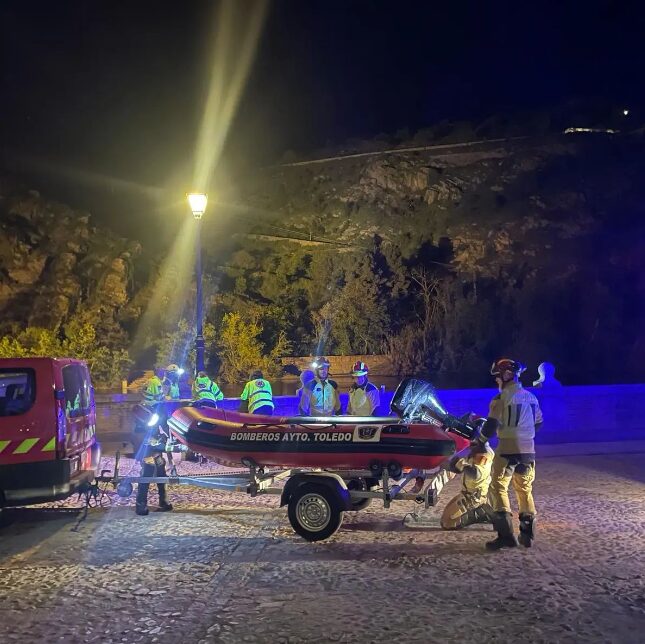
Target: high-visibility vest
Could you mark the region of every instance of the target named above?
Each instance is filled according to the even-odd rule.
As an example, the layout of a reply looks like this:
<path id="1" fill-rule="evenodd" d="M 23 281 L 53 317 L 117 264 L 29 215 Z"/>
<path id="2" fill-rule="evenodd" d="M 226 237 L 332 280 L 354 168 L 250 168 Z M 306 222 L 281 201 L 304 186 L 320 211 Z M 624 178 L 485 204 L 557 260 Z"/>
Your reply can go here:
<path id="1" fill-rule="evenodd" d="M 299 414 L 307 416 L 328 416 L 340 413 L 340 401 L 336 382 L 330 379 L 323 381 L 317 378 L 304 385 L 299 404 Z"/>
<path id="2" fill-rule="evenodd" d="M 217 384 L 208 377 L 199 377 L 195 379 L 193 386 L 193 398 L 199 400 L 208 400 L 217 401 L 223 399 L 224 396 Z"/>
<path id="3" fill-rule="evenodd" d="M 370 416 L 374 415 L 375 409 L 379 408 L 380 400 L 379 391 L 377 387 L 371 383 L 367 382 L 363 386 L 353 385 L 349 391 L 347 414 L 358 416 Z"/>
<path id="4" fill-rule="evenodd" d="M 148 381 L 143 393 L 144 403 L 152 404 L 163 401 L 164 397 L 162 383 L 158 376 L 155 375 Z"/>
<path id="5" fill-rule="evenodd" d="M 179 384 L 166 377 L 162 382 L 162 385 L 165 390 L 165 394 L 168 398 L 172 400 L 176 400 L 180 399 L 180 393 Z"/>
<path id="6" fill-rule="evenodd" d="M 253 414 L 257 408 L 264 406 L 268 406 L 274 409 L 272 390 L 270 383 L 263 379 L 256 379 L 247 382 L 241 396 L 241 400 L 248 400 L 248 412 Z"/>

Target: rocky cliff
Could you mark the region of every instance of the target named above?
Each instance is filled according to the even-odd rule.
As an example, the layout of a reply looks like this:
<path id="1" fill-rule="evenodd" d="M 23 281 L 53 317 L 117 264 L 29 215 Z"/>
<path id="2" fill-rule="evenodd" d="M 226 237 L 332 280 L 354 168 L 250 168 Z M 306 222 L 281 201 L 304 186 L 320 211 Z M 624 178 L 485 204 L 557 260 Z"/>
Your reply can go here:
<path id="1" fill-rule="evenodd" d="M 548 358 L 561 364 L 577 381 L 637 379 L 645 353 L 640 327 L 645 320 L 645 247 L 645 185 L 641 179 L 645 160 L 640 133 L 623 136 L 593 133 L 525 137 L 475 145 L 440 145 L 345 156 L 320 163 L 289 164 L 268 169 L 247 188 L 246 202 L 259 214 L 252 229 L 258 234 L 279 226 L 290 229 L 295 237 L 319 243 L 318 251 L 335 257 L 325 269 L 330 276 L 342 253 L 354 252 L 357 258 L 377 247 L 381 253 L 394 248 L 405 271 L 426 267 L 442 284 L 452 284 L 450 294 L 435 298 L 435 304 L 445 308 L 444 329 L 434 349 L 452 357 L 435 362 L 436 369 L 463 369 L 472 357 L 512 351 L 534 362 Z M 281 256 L 273 265 L 279 265 L 288 251 L 268 244 L 263 249 L 255 236 L 256 254 L 266 265 L 272 252 Z M 254 270 L 246 254 L 239 270 Z M 256 280 L 258 292 L 268 295 L 261 284 L 272 279 Z M 620 352 L 625 354 L 619 367 L 612 362 Z M 347 272 L 337 283 L 345 284 Z"/>
<path id="2" fill-rule="evenodd" d="M 236 216 L 224 223 L 204 220 L 205 279 L 219 285 L 208 314 L 215 326 L 226 311 L 244 311 L 263 327 L 262 340 L 269 349 L 281 331 L 286 332 L 296 356 L 323 351 L 349 354 L 387 351 L 407 357 L 400 369 L 455 375 L 455 383 L 478 382 L 487 362 L 500 353 L 512 353 L 535 363 L 547 359 L 557 363 L 571 382 L 639 380 L 645 360 L 645 344 L 641 330 L 645 319 L 645 184 L 641 179 L 645 159 L 640 132 L 629 135 L 581 134 L 512 138 L 497 142 L 426 145 L 402 142 L 394 149 L 344 155 L 321 162 L 294 163 L 264 169 L 238 183 Z M 114 344 L 128 345 L 151 295 L 150 263 L 143 259 L 141 245 L 92 226 L 89 215 L 43 199 L 39 194 L 5 187 L 0 192 L 0 310 L 5 331 L 16 324 L 55 327 L 80 310 L 90 311 Z"/>
<path id="3" fill-rule="evenodd" d="M 0 310 L 3 333 L 14 327 L 33 326 L 55 328 L 66 322 L 72 314 L 80 311 L 98 320 L 106 327 L 113 322 L 118 329 L 132 317 L 128 305 L 135 287 L 133 280 L 133 263 L 140 257 L 141 247 L 138 242 L 119 238 L 104 229 L 93 227 L 89 213 L 74 211 L 69 207 L 43 198 L 37 191 L 23 189 L 5 179 L 0 187 L 0 224 L 2 231 L 0 238 Z"/>

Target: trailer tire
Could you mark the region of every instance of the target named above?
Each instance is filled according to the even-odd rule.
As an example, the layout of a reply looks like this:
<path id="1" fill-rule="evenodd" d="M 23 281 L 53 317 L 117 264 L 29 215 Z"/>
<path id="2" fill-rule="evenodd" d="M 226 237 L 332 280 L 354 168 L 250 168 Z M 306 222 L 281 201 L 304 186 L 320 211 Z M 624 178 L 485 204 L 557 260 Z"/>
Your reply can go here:
<path id="1" fill-rule="evenodd" d="M 288 505 L 288 516 L 292 527 L 296 533 L 308 541 L 313 542 L 327 539 L 337 531 L 342 523 L 343 513 L 340 500 L 334 492 L 328 486 L 314 483 L 305 483 L 297 488 L 291 496 Z"/>
<path id="2" fill-rule="evenodd" d="M 367 491 L 371 490 L 375 485 L 371 482 L 376 480 L 372 478 L 355 478 L 347 481 L 347 486 L 348 490 L 353 491 L 351 490 Z M 352 502 L 351 511 L 359 511 L 364 509 L 369 506 L 372 499 L 368 498 L 363 498 Z"/>
<path id="3" fill-rule="evenodd" d="M 402 469 L 401 465 L 397 462 L 390 462 L 387 466 L 388 473 L 390 477 L 397 480 L 401 478 L 402 474 Z"/>

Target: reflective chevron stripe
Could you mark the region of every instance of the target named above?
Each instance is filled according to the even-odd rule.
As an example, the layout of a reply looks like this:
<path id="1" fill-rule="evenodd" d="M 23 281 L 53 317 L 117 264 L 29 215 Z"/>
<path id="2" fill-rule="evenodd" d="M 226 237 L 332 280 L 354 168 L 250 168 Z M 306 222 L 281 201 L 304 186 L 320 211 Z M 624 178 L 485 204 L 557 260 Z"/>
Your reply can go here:
<path id="1" fill-rule="evenodd" d="M 19 445 L 13 452 L 13 454 L 23 454 L 29 452 L 39 440 L 38 438 L 30 438 L 22 441 Z"/>
<path id="2" fill-rule="evenodd" d="M 54 436 L 42 449 L 43 452 L 54 451 L 56 444 L 56 439 Z"/>
<path id="3" fill-rule="evenodd" d="M 0 453 L 2 453 L 6 447 L 10 444 L 11 441 L 5 440 L 1 441 L 0 442 Z"/>

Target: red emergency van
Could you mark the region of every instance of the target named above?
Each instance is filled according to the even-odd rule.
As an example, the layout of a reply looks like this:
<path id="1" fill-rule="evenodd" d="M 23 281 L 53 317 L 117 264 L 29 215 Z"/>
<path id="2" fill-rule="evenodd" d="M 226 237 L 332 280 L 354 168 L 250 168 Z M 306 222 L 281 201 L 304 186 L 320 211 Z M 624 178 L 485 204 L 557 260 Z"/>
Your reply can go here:
<path id="1" fill-rule="evenodd" d="M 0 359 L 0 507 L 32 504 L 66 498 L 94 478 L 100 461 L 100 447 L 96 437 L 96 419 L 94 395 L 88 368 L 84 362 L 73 359 L 43 358 Z"/>

